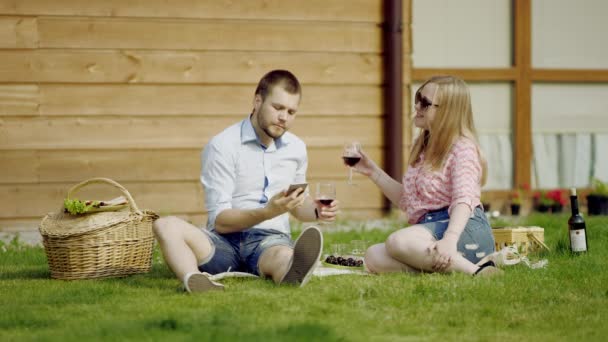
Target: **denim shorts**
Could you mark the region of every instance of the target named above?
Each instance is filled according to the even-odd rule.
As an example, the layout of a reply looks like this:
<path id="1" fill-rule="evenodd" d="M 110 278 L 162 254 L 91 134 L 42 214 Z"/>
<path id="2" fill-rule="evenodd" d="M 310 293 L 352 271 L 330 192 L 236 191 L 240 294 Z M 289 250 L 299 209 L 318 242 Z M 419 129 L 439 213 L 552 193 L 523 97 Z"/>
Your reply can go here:
<path id="1" fill-rule="evenodd" d="M 476 207 L 466 225 L 464 230 L 461 234 L 457 244 L 457 251 L 472 263 L 476 263 L 481 259 L 487 255 L 494 253 L 495 249 L 494 239 L 491 227 L 484 212 L 480 207 Z M 449 223 L 449 216 L 447 207 L 436 211 L 432 211 L 425 214 L 417 223 L 426 228 L 433 236 L 437 240 L 442 239 Z"/>
<path id="2" fill-rule="evenodd" d="M 203 228 L 203 232 L 208 236 L 213 247 L 211 255 L 198 266 L 199 270 L 211 274 L 216 274 L 229 271 L 245 272 L 257 275 L 261 275 L 259 268 L 259 259 L 265 250 L 271 247 L 281 245 L 287 246 L 293 248 L 293 243 L 288 235 L 279 231 L 270 229 L 262 229 L 254 228 L 234 233 L 220 234 L 213 230 L 209 231 Z"/>

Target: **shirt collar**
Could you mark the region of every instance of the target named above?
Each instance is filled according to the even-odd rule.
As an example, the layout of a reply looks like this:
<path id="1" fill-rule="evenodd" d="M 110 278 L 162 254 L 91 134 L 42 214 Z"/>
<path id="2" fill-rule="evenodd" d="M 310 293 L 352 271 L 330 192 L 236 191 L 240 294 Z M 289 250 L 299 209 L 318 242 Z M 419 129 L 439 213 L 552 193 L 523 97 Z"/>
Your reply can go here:
<path id="1" fill-rule="evenodd" d="M 244 144 L 251 142 L 256 142 L 260 145 L 263 146 L 259 139 L 251 122 L 251 114 L 249 117 L 243 120 L 241 127 L 241 143 Z M 274 144 L 277 149 L 287 146 L 290 142 L 290 136 L 288 131 L 281 138 L 275 139 Z"/>

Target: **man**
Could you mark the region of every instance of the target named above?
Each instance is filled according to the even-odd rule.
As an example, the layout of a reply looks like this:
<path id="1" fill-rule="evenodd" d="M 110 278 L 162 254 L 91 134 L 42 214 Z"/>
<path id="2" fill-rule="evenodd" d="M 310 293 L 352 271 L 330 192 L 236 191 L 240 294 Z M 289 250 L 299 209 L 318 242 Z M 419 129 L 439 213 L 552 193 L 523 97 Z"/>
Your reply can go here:
<path id="1" fill-rule="evenodd" d="M 185 288 L 189 293 L 223 289 L 223 285 L 209 279 L 207 275 L 230 271 L 240 271 L 271 278 L 276 283 L 298 284 L 302 286 L 307 282 L 322 251 L 322 234 L 317 227 L 307 227 L 294 243 L 290 238 L 289 213 L 305 223 L 316 220 L 333 221 L 339 208 L 336 200 L 329 206 L 317 206 L 302 188 L 287 194 L 289 184 L 306 183 L 307 155 L 305 143 L 289 131 L 294 122 L 301 97 L 301 87 L 296 77 L 287 70 L 274 70 L 265 75 L 258 84 L 253 101 L 254 109 L 250 116 L 213 137 L 203 151 L 201 181 L 205 191 L 205 198 L 208 215 L 207 230 L 198 228 L 176 217 L 165 217 L 154 222 L 154 230 L 167 264 L 179 279 L 183 280 Z"/>

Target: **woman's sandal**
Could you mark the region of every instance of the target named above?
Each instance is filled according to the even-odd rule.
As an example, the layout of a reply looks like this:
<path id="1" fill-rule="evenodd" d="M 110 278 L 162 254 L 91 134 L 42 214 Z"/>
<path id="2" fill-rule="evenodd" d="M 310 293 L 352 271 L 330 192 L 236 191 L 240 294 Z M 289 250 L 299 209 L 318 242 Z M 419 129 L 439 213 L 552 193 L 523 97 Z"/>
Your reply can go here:
<path id="1" fill-rule="evenodd" d="M 473 275 L 473 276 L 484 277 L 490 277 L 495 276 L 502 275 L 503 271 L 501 269 L 497 268 L 494 262 L 490 260 L 479 266 L 479 268 Z"/>

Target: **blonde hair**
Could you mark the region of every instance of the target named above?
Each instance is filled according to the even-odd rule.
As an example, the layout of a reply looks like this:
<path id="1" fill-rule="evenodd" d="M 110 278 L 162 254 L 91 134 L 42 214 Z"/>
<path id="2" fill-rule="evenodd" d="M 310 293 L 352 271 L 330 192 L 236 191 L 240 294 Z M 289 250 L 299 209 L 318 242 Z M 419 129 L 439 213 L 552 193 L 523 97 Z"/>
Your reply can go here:
<path id="1" fill-rule="evenodd" d="M 421 91 L 426 85 L 431 83 L 437 85 L 433 103 L 438 105 L 435 116 L 428 130 L 423 130 L 414 143 L 408 162 L 408 166 L 413 166 L 420 160 L 420 156 L 424 151 L 425 157 L 424 164 L 434 171 L 440 170 L 454 142 L 461 137 L 466 137 L 476 144 L 482 169 L 481 185 L 485 184 L 487 175 L 487 163 L 481 152 L 478 141 L 474 123 L 472 109 L 468 87 L 464 81 L 452 76 L 434 76 L 421 85 L 417 92 Z"/>

